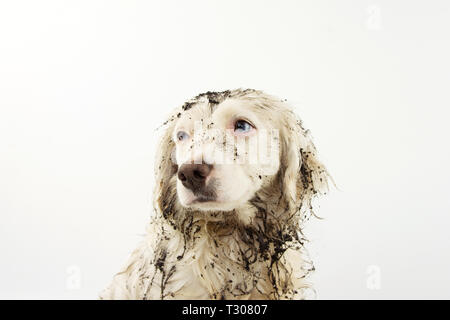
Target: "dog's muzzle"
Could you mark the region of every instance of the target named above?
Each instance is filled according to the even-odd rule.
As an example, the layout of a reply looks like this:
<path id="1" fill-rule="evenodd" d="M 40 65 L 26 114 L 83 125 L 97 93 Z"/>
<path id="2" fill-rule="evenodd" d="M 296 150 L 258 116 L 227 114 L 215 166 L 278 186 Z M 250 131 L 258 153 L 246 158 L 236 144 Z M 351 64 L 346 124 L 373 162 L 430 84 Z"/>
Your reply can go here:
<path id="1" fill-rule="evenodd" d="M 212 169 L 212 165 L 203 163 L 201 164 L 184 164 L 179 168 L 178 173 L 178 178 L 182 183 L 184 187 L 191 190 L 195 194 L 200 193 L 205 189 L 206 185 L 206 181 Z"/>

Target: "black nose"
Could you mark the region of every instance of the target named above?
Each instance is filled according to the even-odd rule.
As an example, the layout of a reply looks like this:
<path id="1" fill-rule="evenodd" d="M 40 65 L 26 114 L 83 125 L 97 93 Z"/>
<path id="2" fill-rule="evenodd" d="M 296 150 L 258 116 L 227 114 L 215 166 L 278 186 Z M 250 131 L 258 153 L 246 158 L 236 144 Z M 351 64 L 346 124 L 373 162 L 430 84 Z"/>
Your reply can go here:
<path id="1" fill-rule="evenodd" d="M 195 192 L 201 190 L 205 185 L 206 179 L 211 171 L 212 169 L 212 165 L 201 163 L 203 164 L 184 164 L 179 168 L 178 173 L 178 178 L 182 183 L 185 187 Z"/>

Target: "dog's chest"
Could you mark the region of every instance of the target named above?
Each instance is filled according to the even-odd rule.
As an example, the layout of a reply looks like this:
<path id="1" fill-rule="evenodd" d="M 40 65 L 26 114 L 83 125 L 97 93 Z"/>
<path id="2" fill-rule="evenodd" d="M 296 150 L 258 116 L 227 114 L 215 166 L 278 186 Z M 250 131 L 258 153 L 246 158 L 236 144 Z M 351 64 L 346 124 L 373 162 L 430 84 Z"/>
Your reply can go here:
<path id="1" fill-rule="evenodd" d="M 265 289 L 269 281 L 264 281 L 264 277 L 267 273 L 267 267 L 262 263 L 253 263 L 251 267 L 246 266 L 241 249 L 232 236 L 213 239 L 207 235 L 199 234 L 192 246 L 185 246 L 175 242 L 182 240 L 174 236 L 165 245 L 167 254 L 163 265 L 156 274 L 158 290 L 150 290 L 155 294 L 165 299 L 239 299 L 258 298 Z"/>

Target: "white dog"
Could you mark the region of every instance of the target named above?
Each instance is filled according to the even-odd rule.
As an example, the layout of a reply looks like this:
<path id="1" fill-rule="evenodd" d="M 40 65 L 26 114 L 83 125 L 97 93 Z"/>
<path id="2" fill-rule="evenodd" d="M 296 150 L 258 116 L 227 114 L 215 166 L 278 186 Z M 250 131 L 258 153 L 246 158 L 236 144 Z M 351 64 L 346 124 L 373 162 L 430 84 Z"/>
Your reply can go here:
<path id="1" fill-rule="evenodd" d="M 101 299 L 302 299 L 311 287 L 306 278 L 313 267 L 307 256 L 301 231 L 303 224 L 312 214 L 312 198 L 328 190 L 329 176 L 324 166 L 318 161 L 315 148 L 306 130 L 285 102 L 257 90 L 240 90 L 209 92 L 199 95 L 176 110 L 165 124 L 166 130 L 159 147 L 156 163 L 156 187 L 154 201 L 155 212 L 148 229 L 147 237 L 132 254 L 124 269 L 115 276 L 110 286 L 101 293 Z"/>

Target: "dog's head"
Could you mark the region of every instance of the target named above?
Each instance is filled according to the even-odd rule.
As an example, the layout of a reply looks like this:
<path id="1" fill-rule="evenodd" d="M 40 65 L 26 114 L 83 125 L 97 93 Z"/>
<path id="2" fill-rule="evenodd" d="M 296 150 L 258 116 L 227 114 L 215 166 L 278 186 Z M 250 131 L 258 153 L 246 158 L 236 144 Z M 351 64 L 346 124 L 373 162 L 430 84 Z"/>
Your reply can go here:
<path id="1" fill-rule="evenodd" d="M 306 130 L 285 102 L 259 91 L 247 89 L 219 92 L 209 92 L 199 95 L 176 110 L 166 123 L 166 130 L 159 147 L 159 154 L 156 160 L 156 180 L 157 184 L 155 202 L 157 210 L 167 216 L 181 210 L 189 210 L 223 212 L 237 210 L 251 206 L 256 200 L 273 203 L 277 201 L 289 215 L 304 207 L 309 210 L 312 197 L 316 194 L 327 190 L 328 175 L 323 165 L 317 160 L 315 148 Z"/>

